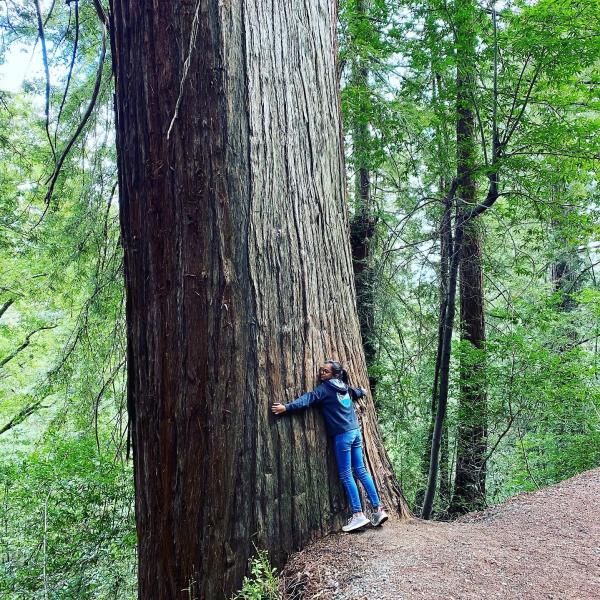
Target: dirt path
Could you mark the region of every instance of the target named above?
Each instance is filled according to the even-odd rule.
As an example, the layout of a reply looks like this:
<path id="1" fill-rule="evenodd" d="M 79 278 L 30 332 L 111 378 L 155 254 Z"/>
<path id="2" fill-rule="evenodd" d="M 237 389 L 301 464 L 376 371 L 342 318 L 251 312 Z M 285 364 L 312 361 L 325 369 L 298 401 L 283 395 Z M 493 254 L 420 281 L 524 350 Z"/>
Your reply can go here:
<path id="1" fill-rule="evenodd" d="M 371 528 L 355 534 L 336 534 L 319 541 L 291 558 L 284 572 L 288 600 L 452 600 L 513 599 L 523 600 L 554 599 L 577 600 L 600 599 L 600 468 L 582 474 L 554 486 L 517 496 L 502 504 L 478 513 L 472 513 L 453 523 L 438 523 L 415 520 L 408 523 L 389 522 L 379 529 Z"/>

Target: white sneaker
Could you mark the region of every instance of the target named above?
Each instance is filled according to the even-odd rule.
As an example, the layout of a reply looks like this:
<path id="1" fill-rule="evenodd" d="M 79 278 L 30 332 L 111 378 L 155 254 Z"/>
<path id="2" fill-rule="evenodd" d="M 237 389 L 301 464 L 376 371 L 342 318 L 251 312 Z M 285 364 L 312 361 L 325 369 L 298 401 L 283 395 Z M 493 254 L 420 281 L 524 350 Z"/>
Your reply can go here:
<path id="1" fill-rule="evenodd" d="M 356 530 L 361 528 L 368 524 L 370 524 L 370 520 L 363 515 L 353 515 L 348 521 L 346 525 L 342 527 L 343 532 L 348 532 Z"/>
<path id="2" fill-rule="evenodd" d="M 383 510 L 379 511 L 378 511 L 371 514 L 371 518 L 370 520 L 371 524 L 375 527 L 379 526 L 388 519 L 388 517 L 387 513 Z"/>

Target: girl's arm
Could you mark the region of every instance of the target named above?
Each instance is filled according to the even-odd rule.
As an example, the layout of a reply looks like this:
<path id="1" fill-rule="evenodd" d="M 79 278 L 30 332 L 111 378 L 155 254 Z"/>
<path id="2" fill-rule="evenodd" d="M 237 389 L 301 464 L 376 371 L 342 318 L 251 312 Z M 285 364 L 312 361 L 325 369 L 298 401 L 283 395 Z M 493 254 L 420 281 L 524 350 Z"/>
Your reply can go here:
<path id="1" fill-rule="evenodd" d="M 353 388 L 349 387 L 348 390 L 349 394 L 354 401 L 358 399 L 359 398 L 366 396 L 366 392 L 363 387 L 362 389 L 361 387 L 357 388 Z"/>
<path id="2" fill-rule="evenodd" d="M 272 406 L 272 411 L 276 414 L 281 414 L 284 412 L 292 412 L 304 409 L 314 404 L 319 404 L 322 400 L 324 396 L 324 387 L 320 385 L 313 391 L 307 392 L 292 402 L 285 404 L 281 404 L 277 403 Z"/>

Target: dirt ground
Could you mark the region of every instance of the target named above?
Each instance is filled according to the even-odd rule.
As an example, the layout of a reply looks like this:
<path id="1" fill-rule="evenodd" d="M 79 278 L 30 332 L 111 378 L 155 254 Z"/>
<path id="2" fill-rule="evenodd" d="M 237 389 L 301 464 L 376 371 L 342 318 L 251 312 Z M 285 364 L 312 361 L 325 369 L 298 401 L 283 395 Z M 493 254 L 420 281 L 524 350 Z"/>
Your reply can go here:
<path id="1" fill-rule="evenodd" d="M 455 522 L 427 522 L 415 519 L 409 522 L 389 521 L 379 529 L 369 528 L 357 533 L 330 535 L 291 557 L 283 573 L 282 586 L 286 588 L 285 600 L 478 600 L 482 599 L 523 600 L 560 599 L 575 600 L 600 599 L 600 504 L 597 497 L 600 490 L 600 468 L 550 487 L 516 496 L 502 504 L 477 513 L 472 513 Z"/>

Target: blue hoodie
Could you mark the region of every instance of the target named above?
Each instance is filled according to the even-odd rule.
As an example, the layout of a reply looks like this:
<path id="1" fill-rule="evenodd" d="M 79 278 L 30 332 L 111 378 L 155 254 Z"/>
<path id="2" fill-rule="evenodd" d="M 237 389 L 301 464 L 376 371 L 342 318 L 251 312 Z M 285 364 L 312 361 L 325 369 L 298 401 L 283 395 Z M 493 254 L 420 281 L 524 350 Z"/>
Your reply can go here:
<path id="1" fill-rule="evenodd" d="M 297 411 L 313 405 L 320 406 L 325 422 L 327 431 L 329 436 L 335 436 L 344 432 L 360 428 L 352 402 L 352 397 L 359 398 L 365 395 L 362 388 L 350 388 L 339 379 L 331 379 L 322 383 L 313 391 L 304 394 L 292 402 L 284 405 L 287 413 Z"/>

